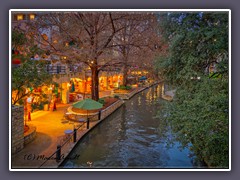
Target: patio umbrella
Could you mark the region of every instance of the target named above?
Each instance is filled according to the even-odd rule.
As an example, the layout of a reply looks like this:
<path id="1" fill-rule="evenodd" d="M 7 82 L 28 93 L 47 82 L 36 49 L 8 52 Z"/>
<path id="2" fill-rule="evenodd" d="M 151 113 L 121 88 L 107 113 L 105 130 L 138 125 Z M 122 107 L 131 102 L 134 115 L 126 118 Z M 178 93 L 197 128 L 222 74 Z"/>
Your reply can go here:
<path id="1" fill-rule="evenodd" d="M 75 90 L 75 86 L 73 81 L 72 84 L 71 92 L 74 92 Z"/>
<path id="2" fill-rule="evenodd" d="M 76 108 L 87 110 L 92 110 L 99 109 L 103 107 L 103 104 L 100 103 L 94 100 L 87 98 L 89 99 L 85 99 L 80 101 L 73 104 L 73 107 Z"/>
<path id="3" fill-rule="evenodd" d="M 103 104 L 100 103 L 94 100 L 87 98 L 89 99 L 85 99 L 80 101 L 73 104 L 73 107 L 76 108 L 87 110 L 87 120 L 88 118 L 88 110 L 94 110 L 99 109 L 103 107 Z"/>

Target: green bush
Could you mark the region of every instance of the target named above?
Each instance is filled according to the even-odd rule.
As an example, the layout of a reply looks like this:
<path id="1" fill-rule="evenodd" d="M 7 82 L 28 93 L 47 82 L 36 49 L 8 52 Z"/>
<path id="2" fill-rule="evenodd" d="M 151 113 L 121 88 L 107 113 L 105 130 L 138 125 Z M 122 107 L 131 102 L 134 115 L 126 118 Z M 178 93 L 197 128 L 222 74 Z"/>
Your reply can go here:
<path id="1" fill-rule="evenodd" d="M 119 89 L 124 90 L 129 90 L 133 88 L 130 86 L 126 86 L 120 85 Z"/>
<path id="2" fill-rule="evenodd" d="M 124 90 L 126 90 L 126 87 L 122 85 L 121 86 L 120 84 L 119 89 Z"/>
<path id="3" fill-rule="evenodd" d="M 113 95 L 115 96 L 113 97 L 118 99 L 120 97 L 117 95 Z"/>
<path id="4" fill-rule="evenodd" d="M 44 107 L 43 103 L 40 103 L 39 106 L 39 110 L 43 110 L 44 108 Z"/>
<path id="5" fill-rule="evenodd" d="M 133 88 L 130 86 L 126 86 L 126 90 L 129 90 Z"/>
<path id="6" fill-rule="evenodd" d="M 101 98 L 97 101 L 100 103 L 104 105 L 105 104 L 105 100 L 102 98 Z"/>
<path id="7" fill-rule="evenodd" d="M 32 110 L 32 112 L 35 110 L 39 109 L 38 104 L 34 103 L 31 104 Z"/>

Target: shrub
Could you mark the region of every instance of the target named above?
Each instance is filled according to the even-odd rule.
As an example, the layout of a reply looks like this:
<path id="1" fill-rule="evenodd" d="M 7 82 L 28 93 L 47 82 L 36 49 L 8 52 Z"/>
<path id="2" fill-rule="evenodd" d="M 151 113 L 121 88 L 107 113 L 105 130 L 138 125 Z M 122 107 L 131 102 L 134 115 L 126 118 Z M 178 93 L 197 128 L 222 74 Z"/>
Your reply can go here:
<path id="1" fill-rule="evenodd" d="M 126 90 L 129 90 L 133 88 L 130 86 L 126 86 Z"/>
<path id="2" fill-rule="evenodd" d="M 39 110 L 43 110 L 44 109 L 44 105 L 45 104 L 41 103 L 39 105 Z"/>
<path id="3" fill-rule="evenodd" d="M 124 90 L 126 90 L 126 87 L 122 85 L 121 86 L 120 84 L 119 89 Z"/>
<path id="4" fill-rule="evenodd" d="M 113 95 L 115 96 L 113 97 L 118 99 L 120 97 L 117 95 Z"/>
<path id="5" fill-rule="evenodd" d="M 129 90 L 133 88 L 130 86 L 126 86 L 120 85 L 119 89 L 124 90 Z"/>
<path id="6" fill-rule="evenodd" d="M 32 112 L 37 109 L 39 109 L 38 104 L 34 103 L 31 104 L 32 110 Z"/>
<path id="7" fill-rule="evenodd" d="M 102 98 L 101 98 L 97 101 L 100 103 L 104 105 L 105 104 L 105 100 Z"/>

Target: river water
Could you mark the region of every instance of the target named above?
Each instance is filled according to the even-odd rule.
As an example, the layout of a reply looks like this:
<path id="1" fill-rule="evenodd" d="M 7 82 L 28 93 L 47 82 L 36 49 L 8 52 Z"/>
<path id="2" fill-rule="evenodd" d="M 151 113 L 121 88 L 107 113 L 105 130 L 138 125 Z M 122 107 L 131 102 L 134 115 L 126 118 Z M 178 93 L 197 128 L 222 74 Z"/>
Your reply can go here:
<path id="1" fill-rule="evenodd" d="M 160 100 L 163 88 L 161 83 L 141 92 L 133 97 L 96 127 L 87 135 L 81 140 L 71 153 L 68 160 L 66 160 L 62 166 L 62 168 L 130 168 L 194 168 L 193 161 L 193 157 L 188 155 L 192 154 L 189 149 L 179 150 L 180 142 L 174 142 L 173 146 L 168 146 L 168 140 L 173 135 L 166 125 L 161 119 L 155 118 L 157 111 L 161 108 L 160 104 L 155 102 Z"/>

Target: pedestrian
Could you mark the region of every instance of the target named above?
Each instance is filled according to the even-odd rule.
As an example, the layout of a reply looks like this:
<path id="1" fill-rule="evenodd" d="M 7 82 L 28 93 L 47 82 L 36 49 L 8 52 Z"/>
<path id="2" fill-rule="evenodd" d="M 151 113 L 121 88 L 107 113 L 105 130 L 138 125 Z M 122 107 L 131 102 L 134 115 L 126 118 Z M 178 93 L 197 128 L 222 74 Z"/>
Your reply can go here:
<path id="1" fill-rule="evenodd" d="M 28 117 L 28 121 L 31 121 L 31 117 L 32 105 L 33 98 L 31 94 L 27 99 L 27 107 Z"/>
<path id="2" fill-rule="evenodd" d="M 56 101 L 57 99 L 55 95 L 54 94 L 50 102 L 50 107 L 51 111 L 53 111 L 57 110 L 56 105 Z"/>
<path id="3" fill-rule="evenodd" d="M 53 111 L 54 109 L 54 101 L 55 100 L 51 99 L 50 104 L 50 110 Z"/>
<path id="4" fill-rule="evenodd" d="M 56 105 L 56 100 L 53 100 L 53 111 L 57 110 Z"/>

